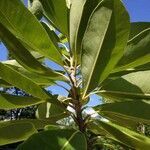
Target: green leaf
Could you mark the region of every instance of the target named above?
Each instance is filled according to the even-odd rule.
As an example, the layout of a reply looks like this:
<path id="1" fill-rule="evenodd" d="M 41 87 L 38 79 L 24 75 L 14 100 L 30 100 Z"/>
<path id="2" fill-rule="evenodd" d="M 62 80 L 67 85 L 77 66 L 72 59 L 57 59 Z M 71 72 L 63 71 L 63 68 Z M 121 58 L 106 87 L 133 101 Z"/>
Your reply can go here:
<path id="1" fill-rule="evenodd" d="M 25 107 L 39 104 L 44 102 L 44 100 L 41 100 L 33 97 L 27 96 L 17 96 L 6 94 L 2 94 L 4 93 L 0 92 L 0 109 L 8 110 L 12 109 L 21 108 Z"/>
<path id="2" fill-rule="evenodd" d="M 141 65 L 137 67 L 135 67 L 135 70 L 139 71 L 143 71 L 150 70 L 150 62 L 148 63 L 147 63 L 143 65 Z"/>
<path id="3" fill-rule="evenodd" d="M 82 63 L 81 61 L 84 88 L 84 92 L 83 95 L 85 96 L 86 93 L 88 93 L 94 89 L 106 79 L 118 61 L 122 56 L 128 39 L 130 25 L 129 22 L 129 18 L 128 14 L 120 0 L 111 0 L 113 1 L 104 0 L 96 7 L 91 16 L 89 20 L 88 24 L 82 43 Z M 88 64 L 87 62 L 88 59 Z"/>
<path id="4" fill-rule="evenodd" d="M 76 54 L 77 56 L 76 42 L 77 34 L 79 27 L 80 23 L 84 8 L 84 6 L 86 2 L 86 0 L 73 0 L 71 5 L 70 12 L 70 21 L 69 19 L 70 25 L 70 43 L 71 49 L 73 53 L 75 58 L 77 58 L 77 57 Z"/>
<path id="5" fill-rule="evenodd" d="M 150 138 L 147 137 L 139 134 L 133 131 L 128 129 L 112 123 L 110 122 L 97 121 L 100 126 L 102 127 L 113 136 L 119 141 L 124 144 L 131 147 L 132 148 L 141 150 L 145 149 L 143 150 L 149 150 L 150 144 Z"/>
<path id="6" fill-rule="evenodd" d="M 12 85 L 1 79 L 0 80 L 0 87 L 5 87 L 8 88 L 6 87 L 11 87 Z"/>
<path id="7" fill-rule="evenodd" d="M 107 113 L 105 116 L 105 118 L 110 119 L 108 120 L 116 124 L 120 125 L 136 132 L 137 132 L 137 128 L 139 125 L 139 124 L 143 122 L 143 123 L 148 121 L 143 120 L 145 121 L 139 119 L 134 119 L 131 117 L 124 117 L 126 116 L 122 117 L 121 115 L 115 114 L 111 114 Z M 104 116 L 103 114 L 102 116 Z M 107 114 L 107 118 L 106 116 Z M 140 122 L 138 121 L 140 120 Z"/>
<path id="8" fill-rule="evenodd" d="M 118 120 L 114 117 L 117 116 L 124 119 L 136 120 L 136 122 L 139 122 L 150 123 L 150 103 L 143 100 L 144 101 L 139 101 L 133 100 L 135 101 L 130 101 L 120 102 L 104 104 L 100 105 L 95 107 L 96 112 L 97 112 L 101 115 L 109 119 Z"/>
<path id="9" fill-rule="evenodd" d="M 106 84 L 102 86 L 100 90 L 99 95 L 101 95 L 107 98 L 119 100 L 130 99 L 150 99 L 150 86 L 149 88 L 150 82 L 149 78 L 150 76 L 150 71 L 141 71 L 139 72 L 132 73 L 113 79 L 109 79 L 106 81 L 105 82 Z"/>
<path id="10" fill-rule="evenodd" d="M 134 22 L 132 23 L 131 24 L 130 35 L 129 39 L 131 39 L 138 34 L 144 30 L 150 28 L 150 22 Z"/>
<path id="11" fill-rule="evenodd" d="M 49 149 L 56 150 L 68 150 L 66 149 L 75 150 L 85 150 L 87 149 L 86 140 L 83 134 L 79 131 L 78 131 L 71 129 L 61 129 L 53 128 L 53 129 L 37 133 L 32 136 L 26 141 L 17 148 L 17 150 L 29 150 L 32 146 L 32 149 L 40 150 L 44 149 L 45 150 L 51 150 Z"/>
<path id="12" fill-rule="evenodd" d="M 31 13 L 20 1 L 16 0 L 11 1 L 9 0 L 1 0 L 0 3 L 0 23 L 4 26 L 15 36 L 21 41 L 28 50 L 33 50 L 38 52 L 42 54 L 46 57 L 54 61 L 59 64 L 62 64 L 61 56 L 49 38 L 46 32 L 36 18 Z"/>
<path id="13" fill-rule="evenodd" d="M 4 145 L 13 143 L 25 140 L 26 139 L 32 135 L 32 134 L 37 132 L 33 125 L 30 123 L 16 123 L 6 126 L 0 127 L 0 145 Z"/>
<path id="14" fill-rule="evenodd" d="M 15 70 L 19 73 L 27 78 L 28 78 L 30 79 L 38 85 L 45 87 L 46 86 L 54 85 L 56 80 L 64 80 L 64 78 L 60 76 L 52 77 L 46 75 L 46 76 L 39 74 L 35 73 L 37 74 L 28 71 L 22 67 L 17 65 L 13 64 L 13 62 L 16 62 L 11 60 L 10 61 L 6 61 L 2 62 L 2 63 L 11 68 Z M 12 65 L 11 63 L 12 62 Z"/>
<path id="15" fill-rule="evenodd" d="M 70 44 L 72 52 L 73 52 L 75 61 L 80 61 L 81 47 L 81 43 L 83 38 L 84 32 L 85 32 L 88 21 L 89 18 L 91 14 L 94 9 L 98 4 L 101 0 L 94 1 L 88 0 L 73 0 L 71 5 L 70 12 Z"/>
<path id="16" fill-rule="evenodd" d="M 44 56 L 37 52 L 33 51 L 29 52 L 40 62 L 43 62 L 45 58 Z"/>
<path id="17" fill-rule="evenodd" d="M 143 56 L 141 54 L 144 53 L 143 54 L 147 52 L 145 50 L 144 52 L 141 48 L 141 51 L 142 53 L 139 53 L 139 55 L 133 56 L 133 58 L 129 58 L 132 60 L 136 58 L 138 58 L 138 59 L 136 60 L 135 59 L 135 63 L 131 64 L 129 64 L 129 67 L 127 66 L 123 67 L 125 68 L 120 68 L 121 71 L 117 72 L 112 74 L 114 77 L 117 76 L 123 75 L 133 72 L 146 70 L 150 70 L 150 63 L 146 63 L 147 64 L 141 65 L 139 64 L 143 63 L 141 60 L 143 59 L 144 61 L 144 63 L 145 63 L 146 59 L 144 60 L 144 58 L 142 58 Z M 143 30 L 150 28 L 150 23 L 148 22 L 133 22 L 135 23 L 131 23 L 130 38 L 128 39 L 131 39 L 137 36 L 138 35 L 140 35 L 142 31 L 143 33 L 143 31 L 146 32 Z M 129 55 L 126 50 L 126 53 L 126 54 L 123 55 L 127 55 L 123 57 L 125 58 L 128 55 L 129 57 L 131 53 L 132 56 L 132 51 L 129 49 L 130 54 Z M 129 68 L 130 67 L 134 67 L 127 70 L 123 70 Z M 137 56 L 141 56 L 139 58 Z M 137 61 L 139 59 L 138 63 Z M 117 69 L 116 70 L 120 69 L 119 68 Z M 113 71 L 115 72 L 115 69 Z M 135 51 L 134 54 L 135 55 Z M 127 61 L 126 59 L 125 61 Z M 135 67 L 136 66 L 138 67 Z"/>
<path id="18" fill-rule="evenodd" d="M 55 82 L 59 80 L 60 81 L 66 81 L 66 79 L 65 75 L 59 73 L 59 72 L 54 71 L 52 72 L 57 74 L 54 76 L 50 76 L 50 74 L 42 74 L 42 75 L 37 73 L 33 73 L 28 71 L 20 65 L 14 60 L 8 60 L 6 61 L 2 61 L 2 63 L 10 67 L 18 72 L 23 75 L 27 77 L 28 78 L 32 79 L 32 81 L 33 81 L 37 84 L 43 86 L 49 86 L 55 84 Z"/>
<path id="19" fill-rule="evenodd" d="M 0 64 L 0 71 L 1 69 L 0 75 L 2 78 L 3 79 L 7 82 L 19 88 L 24 90 L 30 94 L 31 94 L 36 97 L 39 98 L 45 99 L 49 97 L 48 96 L 44 91 L 42 88 L 41 88 L 31 80 L 19 73 L 15 70 L 8 66 L 1 63 Z"/>
<path id="20" fill-rule="evenodd" d="M 18 120 L 4 121 L 0 121 L 0 127 L 11 126 L 9 125 L 21 123 L 24 124 L 30 123 L 34 125 L 35 129 L 40 130 L 44 128 L 46 126 L 51 124 L 56 125 L 56 121 L 60 120 L 60 118 L 58 117 L 51 117 L 47 119 L 24 119 Z"/>
<path id="21" fill-rule="evenodd" d="M 89 122 L 88 121 L 87 128 L 95 134 L 98 135 L 105 136 L 109 134 L 104 130 L 104 129 L 99 126 L 97 126 L 97 124 L 92 120 L 93 121 Z"/>
<path id="22" fill-rule="evenodd" d="M 8 66 L 1 63 L 0 64 L 0 77 L 7 82 L 27 92 L 30 94 L 31 94 L 35 97 L 45 100 L 47 99 L 51 99 L 53 97 L 49 94 L 43 89 L 35 83 L 30 79 L 23 75 L 19 73 L 15 70 Z M 55 101 L 52 100 L 50 101 L 55 103 Z"/>
<path id="23" fill-rule="evenodd" d="M 98 145 L 103 145 L 107 147 L 107 149 L 118 149 L 116 148 L 120 149 L 118 148 L 128 150 L 134 150 L 132 149 L 131 148 L 131 147 L 124 144 L 119 141 L 113 137 L 112 136 L 110 137 L 111 136 L 103 138 L 107 141 L 105 143 L 105 140 L 102 144 L 102 140 L 100 136 L 98 139 L 97 139 L 95 144 Z M 106 144 L 110 142 L 112 144 Z"/>
<path id="24" fill-rule="evenodd" d="M 30 71 L 31 71 L 42 74 L 49 76 L 48 75 L 53 77 L 54 76 L 58 76 L 58 74 L 57 74 L 50 69 L 45 67 L 38 61 L 34 58 L 31 54 L 22 44 L 19 40 L 0 23 L 0 28 L 1 28 L 0 32 L 0 36 L 2 39 L 2 40 L 8 49 L 19 63 L 24 67 Z"/>
<path id="25" fill-rule="evenodd" d="M 65 109 L 59 107 L 47 102 L 48 103 L 43 103 L 39 105 L 36 111 L 36 117 L 39 119 L 47 118 L 54 117 L 58 117 L 58 115 L 61 119 L 61 117 L 64 118 L 68 116 L 68 115 L 65 110 Z"/>
<path id="26" fill-rule="evenodd" d="M 130 38 L 131 39 L 135 37 L 140 34 L 142 33 L 140 32 L 142 32 L 146 29 L 150 28 L 150 23 L 148 22 L 133 22 L 135 23 L 131 23 Z M 149 65 L 150 67 L 150 63 L 146 63 L 146 64 L 138 66 L 138 67 L 133 68 L 129 70 L 117 72 L 112 75 L 115 76 L 121 74 L 123 74 L 121 75 L 133 72 L 145 70 L 149 70 L 150 69 Z M 140 61 L 139 62 L 140 64 Z"/>
<path id="27" fill-rule="evenodd" d="M 66 0 L 40 0 L 42 4 L 44 9 L 44 13 L 48 20 L 53 23 L 56 27 L 58 29 L 67 36 L 68 36 L 68 21 L 69 17 L 68 19 L 69 14 L 68 13 L 69 11 L 67 7 Z"/>
<path id="28" fill-rule="evenodd" d="M 128 44 L 126 48 L 123 56 L 118 63 L 116 67 L 113 71 L 114 72 L 122 71 L 123 70 L 128 69 L 132 68 L 131 69 L 139 66 L 150 62 L 150 28 L 149 28 L 145 30 L 141 32 L 141 33 L 134 37 L 129 41 L 128 40 Z"/>
<path id="29" fill-rule="evenodd" d="M 55 34 L 54 30 L 52 30 L 48 24 L 49 23 L 42 22 L 41 23 L 43 27 L 46 31 L 48 33 L 49 37 L 57 49 L 59 49 L 58 46 L 58 42 L 59 44 L 60 40 L 56 33 Z"/>
<path id="30" fill-rule="evenodd" d="M 48 76 L 43 76 L 39 74 L 32 73 L 27 71 L 23 68 L 17 68 L 17 71 L 23 75 L 30 79 L 37 84 L 44 87 L 46 86 L 50 86 L 55 84 L 55 80 L 59 80 L 59 77 L 54 77 L 52 78 Z M 60 81 L 62 79 L 60 76 Z"/>
<path id="31" fill-rule="evenodd" d="M 113 73 L 111 73 L 109 77 L 111 78 L 115 78 L 120 77 L 127 74 L 140 71 L 145 71 L 150 70 L 150 62 L 143 65 L 141 65 L 139 66 L 134 68 L 121 71 Z"/>

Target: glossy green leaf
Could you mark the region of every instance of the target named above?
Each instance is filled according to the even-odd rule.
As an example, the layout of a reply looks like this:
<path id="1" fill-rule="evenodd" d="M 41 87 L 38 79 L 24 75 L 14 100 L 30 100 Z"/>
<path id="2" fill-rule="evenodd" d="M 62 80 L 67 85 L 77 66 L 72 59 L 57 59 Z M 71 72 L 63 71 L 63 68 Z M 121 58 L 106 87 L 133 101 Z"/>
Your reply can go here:
<path id="1" fill-rule="evenodd" d="M 101 0 L 93 0 L 95 1 L 87 0 L 73 0 L 71 5 L 70 12 L 70 44 L 72 52 L 73 52 L 75 61 L 81 62 L 80 61 L 81 48 L 81 44 L 88 22 L 89 18 L 92 12 Z"/>
<path id="2" fill-rule="evenodd" d="M 58 129 L 53 128 L 52 130 L 49 130 L 37 133 L 30 137 L 29 139 L 19 146 L 17 150 L 29 150 L 32 146 L 32 149 L 40 150 L 44 149 L 45 150 L 51 150 L 49 149 L 56 150 L 68 150 L 66 149 L 75 150 L 85 150 L 87 149 L 86 140 L 84 136 L 81 132 L 71 129 Z"/>
<path id="3" fill-rule="evenodd" d="M 120 77 L 127 74 L 140 71 L 145 71 L 150 70 L 150 62 L 143 65 L 141 65 L 139 66 L 134 68 L 121 71 L 110 74 L 109 78 L 110 77 L 111 78 L 115 78 Z"/>
<path id="4" fill-rule="evenodd" d="M 1 63 L 12 66 L 16 69 L 16 68 L 23 67 L 14 59 L 10 59 L 12 60 L 1 61 Z"/>
<path id="5" fill-rule="evenodd" d="M 2 61 L 2 63 L 10 67 L 18 72 L 23 75 L 31 79 L 37 84 L 43 86 L 49 86 L 55 84 L 55 81 L 66 81 L 66 77 L 62 74 L 58 73 L 60 72 L 53 71 L 54 75 L 56 72 L 56 75 L 54 76 L 50 76 L 50 74 L 43 74 L 33 73 L 27 70 L 20 65 L 14 60 L 8 60 L 6 61 Z"/>
<path id="6" fill-rule="evenodd" d="M 0 75 L 2 78 L 3 79 L 7 82 L 17 87 L 26 91 L 27 92 L 28 92 L 34 96 L 40 98 L 44 99 L 48 98 L 48 96 L 44 91 L 43 89 L 42 89 L 31 80 L 19 73 L 14 69 L 13 69 L 10 67 L 1 63 L 0 64 L 0 71 L 1 69 Z"/>
<path id="7" fill-rule="evenodd" d="M 81 61 L 82 69 L 83 81 L 84 87 L 84 91 L 83 95 L 85 96 L 86 93 L 88 93 L 94 89 L 107 78 L 118 61 L 122 56 L 128 39 L 130 25 L 129 22 L 129 18 L 128 14 L 120 0 L 111 0 L 113 1 L 104 0 L 99 4 L 93 12 L 89 20 L 88 24 L 82 43 L 82 58 L 81 56 L 82 62 Z M 88 59 L 88 64 L 87 62 Z"/>
<path id="8" fill-rule="evenodd" d="M 47 119 L 24 119 L 18 120 L 4 121 L 0 121 L 0 127 L 11 126 L 9 125 L 21 123 L 23 124 L 32 123 L 30 124 L 34 125 L 35 129 L 39 130 L 44 129 L 44 127 L 51 124 L 52 125 L 56 125 L 56 121 L 60 120 L 62 118 L 56 117 L 51 117 Z"/>
<path id="9" fill-rule="evenodd" d="M 63 33 L 67 36 L 68 36 L 68 15 L 69 15 L 68 13 L 69 11 L 67 7 L 66 0 L 40 0 L 42 4 L 44 9 L 44 13 L 46 17 L 47 17 L 49 21 L 53 23 L 56 27 L 57 28 Z"/>
<path id="10" fill-rule="evenodd" d="M 134 131 L 137 132 L 137 127 L 141 124 L 139 123 L 144 123 L 145 122 L 146 124 L 147 120 L 145 121 L 144 119 L 144 121 L 141 119 L 135 119 L 134 117 L 134 119 L 131 117 L 127 117 L 116 114 L 112 113 L 114 114 L 107 113 L 105 116 L 105 118 L 109 119 L 109 122 L 110 120 L 113 124 L 114 123 L 118 125 L 120 125 L 124 127 Z M 103 114 L 102 116 L 104 116 Z"/>
<path id="11" fill-rule="evenodd" d="M 0 145 L 4 145 L 13 143 L 25 140 L 26 139 L 32 135 L 33 134 L 37 132 L 33 125 L 30 123 L 16 123 L 6 126 L 0 127 Z"/>
<path id="12" fill-rule="evenodd" d="M 145 149 L 143 150 L 149 150 L 150 144 L 150 138 L 147 137 L 137 133 L 133 131 L 118 125 L 114 124 L 110 122 L 108 122 L 98 121 L 98 125 L 100 125 L 102 127 L 113 136 L 119 141 L 124 144 L 131 147 L 132 148 L 141 150 Z"/>
<path id="13" fill-rule="evenodd" d="M 47 99 L 51 99 L 53 97 L 45 91 L 39 86 L 30 79 L 23 75 L 19 73 L 15 70 L 8 66 L 1 63 L 0 64 L 0 77 L 7 82 L 27 92 L 30 94 L 31 94 L 35 97 L 45 100 Z M 55 103 L 55 101 L 51 100 L 51 101 Z"/>
<path id="14" fill-rule="evenodd" d="M 44 100 L 41 100 L 33 97 L 25 96 L 17 96 L 6 94 L 2 94 L 4 93 L 0 92 L 0 109 L 4 109 L 7 110 L 12 109 L 21 108 L 25 107 L 39 104 L 44 102 Z"/>
<path id="15" fill-rule="evenodd" d="M 106 140 L 106 144 L 104 141 L 103 145 L 107 147 L 107 149 L 116 149 L 118 145 L 118 149 L 121 148 L 127 150 L 134 150 L 130 148 L 132 147 L 126 145 L 123 143 L 119 141 L 113 137 L 112 136 L 110 137 L 111 136 L 103 138 Z M 100 136 L 96 141 L 96 143 L 94 144 L 98 145 L 102 145 L 102 140 Z M 108 140 L 109 142 L 107 142 Z M 110 144 L 108 143 L 110 142 Z"/>
<path id="16" fill-rule="evenodd" d="M 45 126 L 44 130 L 46 131 L 47 130 L 57 130 L 65 128 L 64 126 L 60 126 L 52 125 L 49 125 Z"/>
<path id="17" fill-rule="evenodd" d="M 22 75 L 30 79 L 38 85 L 45 87 L 46 86 L 54 85 L 55 83 L 54 81 L 58 79 L 59 81 L 59 77 L 54 77 L 52 78 L 48 76 L 44 76 L 40 74 L 36 74 L 28 71 L 22 67 L 21 66 L 17 66 L 9 64 L 9 61 L 5 62 L 2 63 L 9 67 L 15 70 Z M 64 79 L 60 77 L 60 80 L 62 80 Z"/>
<path id="18" fill-rule="evenodd" d="M 150 63 L 145 63 L 147 64 L 141 65 L 139 66 L 138 62 L 139 63 L 141 64 L 142 63 L 141 59 L 143 56 L 141 58 L 140 54 L 141 56 L 141 53 L 139 54 L 140 58 L 139 56 L 140 60 L 137 62 L 136 60 L 135 65 L 133 64 L 134 65 L 130 64 L 129 64 L 129 67 L 127 66 L 125 66 L 125 68 L 122 68 L 119 69 L 124 71 L 120 71 L 112 74 L 114 77 L 117 76 L 123 75 L 133 72 L 141 71 L 146 70 L 150 70 Z M 148 22 L 133 22 L 135 23 L 131 23 L 130 36 L 129 40 L 130 39 L 132 39 L 133 38 L 142 32 L 146 29 L 150 28 L 150 23 Z M 127 70 L 125 70 L 123 69 L 128 68 L 130 67 L 130 65 L 133 67 L 134 67 Z M 136 53 L 136 59 L 138 55 Z M 147 52 L 146 51 L 144 52 L 143 53 L 143 54 Z M 137 66 L 138 65 L 138 67 L 135 67 L 133 66 Z M 141 52 L 143 51 L 141 48 Z M 114 72 L 116 71 L 114 70 L 113 70 Z M 144 61 L 144 59 L 143 57 L 144 62 L 146 59 Z M 127 55 L 129 55 L 128 53 Z M 125 59 L 125 56 L 124 57 Z M 135 59 L 135 56 L 134 57 Z"/>
<path id="19" fill-rule="evenodd" d="M 122 70 L 123 70 L 123 71 L 117 72 L 112 75 L 115 76 L 120 74 L 124 75 L 122 74 L 127 74 L 131 72 L 141 71 L 144 70 L 148 70 L 150 69 L 149 66 L 150 68 L 150 63 L 145 63 L 147 64 L 141 65 L 139 67 L 139 63 L 144 63 L 142 62 L 140 57 L 142 56 L 143 57 L 140 52 L 140 54 L 139 55 L 135 54 L 137 55 L 135 56 L 131 59 L 135 58 L 134 59 L 136 58 L 134 57 L 139 58 L 136 56 L 141 56 L 139 57 L 140 59 L 137 63 L 137 61 L 136 59 L 134 64 L 129 64 L 129 66 L 125 65 L 127 66 L 124 67 L 119 69 Z M 138 35 L 140 37 L 139 35 L 146 29 L 150 28 L 150 23 L 148 22 L 133 22 L 135 23 L 131 23 L 130 35 L 130 39 L 131 39 L 137 36 Z M 127 68 L 137 66 L 138 64 L 138 67 L 133 68 L 129 70 L 124 71 L 125 68 Z M 130 54 L 129 54 L 126 52 L 128 54 L 125 54 L 126 56 L 129 55 L 128 56 L 133 55 L 131 50 L 129 50 Z M 143 51 L 141 46 L 141 51 L 143 54 L 147 52 L 146 51 L 142 52 Z M 147 38 L 145 37 L 144 37 L 145 39 Z M 144 58 L 143 58 L 144 62 L 146 59 L 144 61 Z M 145 31 L 148 32 L 150 31 Z M 143 46 L 142 43 L 141 45 Z M 123 62 L 123 57 L 122 60 Z M 120 68 L 116 69 L 117 70 Z M 125 59 L 125 56 L 124 57 Z M 126 58 L 127 60 L 127 57 Z"/>
<path id="20" fill-rule="evenodd" d="M 20 1 L 16 0 L 11 1 L 9 0 L 1 0 L 0 3 L 0 23 L 4 26 L 21 41 L 28 50 L 33 50 L 38 52 L 42 54 L 46 57 L 54 61 L 59 64 L 62 64 L 61 56 L 49 38 L 46 32 L 38 21 L 31 13 Z"/>
<path id="21" fill-rule="evenodd" d="M 135 70 L 139 71 L 137 70 L 142 71 L 150 70 L 150 62 L 148 63 L 147 63 L 143 65 L 141 65 L 137 67 L 135 67 Z"/>
<path id="22" fill-rule="evenodd" d="M 145 101 L 139 101 L 133 100 L 135 101 L 130 101 L 120 102 L 104 104 L 100 105 L 95 107 L 96 112 L 97 112 L 101 115 L 109 119 L 110 118 L 115 120 L 115 116 L 119 116 L 118 117 L 132 120 L 136 120 L 137 122 L 141 122 L 150 123 L 150 103 Z M 108 118 L 107 116 L 108 113 Z"/>
<path id="23" fill-rule="evenodd" d="M 87 127 L 87 128 L 95 134 L 98 135 L 105 136 L 109 134 L 104 130 L 104 129 L 99 126 L 97 126 L 97 125 L 92 119 L 91 122 L 88 122 Z"/>
<path id="24" fill-rule="evenodd" d="M 70 43 L 71 49 L 73 53 L 75 58 L 76 58 L 77 52 L 76 52 L 77 50 L 75 45 L 76 41 L 77 33 L 80 23 L 83 12 L 84 5 L 86 1 L 87 0 L 73 0 L 71 5 L 70 12 L 70 21 L 69 19 L 70 23 Z"/>
<path id="25" fill-rule="evenodd" d="M 1 79 L 0 80 L 0 87 L 11 87 L 12 85 Z"/>
<path id="26" fill-rule="evenodd" d="M 36 111 L 36 117 L 40 119 L 54 117 L 58 117 L 58 115 L 61 119 L 61 117 L 64 118 L 68 116 L 64 109 L 59 107 L 47 102 L 48 103 L 43 103 L 39 105 Z"/>
<path id="27" fill-rule="evenodd" d="M 41 22 L 42 25 L 47 32 L 51 40 L 57 49 L 59 49 L 58 46 L 58 42 L 60 42 L 60 40 L 56 33 L 55 34 L 54 30 L 52 30 L 48 24 L 49 23 Z"/>
<path id="28" fill-rule="evenodd" d="M 101 144 L 105 145 L 105 142 L 102 143 L 102 139 L 104 136 L 104 139 L 112 140 L 110 141 L 113 142 L 113 146 L 115 144 L 119 145 L 118 144 L 122 146 L 124 148 L 128 148 L 128 149 L 132 147 L 129 147 L 126 145 L 122 143 L 116 139 L 112 136 L 105 130 L 99 125 L 96 123 L 96 119 L 94 120 L 90 120 L 92 121 L 88 123 L 88 130 L 89 128 L 91 132 L 92 131 L 94 134 L 98 135 L 97 138 L 96 142 L 94 143 L 97 145 Z M 134 130 L 137 131 L 137 129 L 136 127 L 137 123 L 135 126 L 135 122 L 134 124 L 134 128 L 136 128 Z M 133 131 L 133 127 L 132 129 Z"/>
<path id="29" fill-rule="evenodd" d="M 144 30 L 148 28 L 150 28 L 150 22 L 135 22 L 131 23 L 130 35 L 129 39 L 131 39 L 138 34 Z"/>
<path id="30" fill-rule="evenodd" d="M 150 62 L 150 28 L 149 28 L 145 30 L 141 32 L 141 33 L 134 37 L 129 41 L 128 40 L 128 44 L 126 48 L 123 56 L 118 63 L 116 67 L 113 71 L 114 72 L 122 71 L 123 70 L 128 69 L 132 68 L 131 69 L 139 66 Z"/>
<path id="31" fill-rule="evenodd" d="M 41 64 L 40 62 L 36 60 L 33 56 L 14 35 L 9 32 L 0 22 L 0 28 L 1 28 L 0 32 L 0 36 L 2 39 L 2 40 L 8 49 L 19 63 L 23 66 L 30 71 L 31 71 L 42 74 L 49 76 L 47 75 L 54 77 L 54 76 L 58 76 L 58 74 L 54 73 L 51 69 L 47 68 L 42 65 Z"/>
<path id="32" fill-rule="evenodd" d="M 45 58 L 44 56 L 37 52 L 33 51 L 29 52 L 40 62 L 43 62 Z"/>
<path id="33" fill-rule="evenodd" d="M 50 86 L 55 84 L 55 82 L 54 81 L 58 79 L 59 81 L 59 77 L 55 77 L 57 78 L 53 77 L 53 78 L 47 76 L 43 76 L 39 74 L 36 74 L 29 72 L 22 68 L 17 68 L 17 71 L 23 75 L 27 77 L 37 84 L 44 87 L 46 86 Z M 60 76 L 60 81 L 62 79 Z"/>
<path id="34" fill-rule="evenodd" d="M 117 78 L 108 80 L 105 82 L 106 84 L 102 86 L 102 87 L 99 94 L 107 98 L 110 98 L 115 100 L 134 99 L 150 99 L 150 81 L 149 79 L 150 75 L 150 71 L 142 71 L 138 72 L 132 73 Z"/>

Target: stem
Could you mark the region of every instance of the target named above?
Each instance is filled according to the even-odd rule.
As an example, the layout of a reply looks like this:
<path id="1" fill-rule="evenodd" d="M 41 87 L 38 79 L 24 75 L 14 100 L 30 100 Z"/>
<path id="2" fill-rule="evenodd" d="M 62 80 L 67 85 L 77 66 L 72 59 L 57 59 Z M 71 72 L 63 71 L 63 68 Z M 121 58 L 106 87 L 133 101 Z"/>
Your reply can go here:
<path id="1" fill-rule="evenodd" d="M 72 84 L 72 88 L 70 92 L 72 100 L 72 103 L 74 107 L 76 115 L 76 118 L 74 119 L 78 126 L 79 130 L 83 133 L 85 133 L 85 122 L 82 115 L 82 106 L 80 98 L 80 93 L 79 95 L 78 88 L 80 87 L 77 87 L 76 71 L 76 67 L 77 66 L 73 67 L 73 62 L 71 62 L 71 72 L 70 76 Z"/>
<path id="2" fill-rule="evenodd" d="M 66 67 L 65 69 L 70 80 L 71 90 L 70 88 L 69 97 L 72 99 L 69 102 L 71 103 L 73 107 L 71 107 L 75 110 L 75 114 L 71 114 L 71 116 L 78 127 L 78 128 L 85 136 L 87 140 L 88 149 L 86 150 L 91 150 L 92 144 L 91 146 L 90 138 L 88 136 L 86 128 L 87 128 L 87 123 L 90 118 L 90 116 L 88 115 L 84 117 L 83 116 L 83 109 L 85 109 L 81 106 L 83 105 L 82 102 L 83 101 L 82 97 L 80 93 L 80 84 L 83 82 L 79 83 L 78 82 L 77 75 L 76 75 L 78 67 L 76 63 L 75 63 L 73 58 L 70 58 L 70 65 L 67 69 Z"/>
<path id="3" fill-rule="evenodd" d="M 84 133 L 85 133 L 85 126 L 84 122 L 85 124 L 82 114 L 82 107 L 80 102 L 79 100 L 77 104 L 75 104 L 76 117 L 78 122 L 78 124 L 79 130 Z"/>

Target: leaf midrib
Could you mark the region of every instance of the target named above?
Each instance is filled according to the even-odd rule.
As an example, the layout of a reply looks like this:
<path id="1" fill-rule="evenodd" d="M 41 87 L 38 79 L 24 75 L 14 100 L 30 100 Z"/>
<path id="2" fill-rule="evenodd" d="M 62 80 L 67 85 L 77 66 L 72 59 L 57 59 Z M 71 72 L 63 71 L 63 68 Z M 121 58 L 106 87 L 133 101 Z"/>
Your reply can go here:
<path id="1" fill-rule="evenodd" d="M 108 94 L 106 93 L 112 94 L 110 93 L 115 94 L 120 94 L 125 95 L 138 96 L 142 96 L 140 97 L 144 96 L 148 97 L 150 100 L 150 94 L 148 93 L 149 94 L 141 93 L 143 94 L 138 93 L 134 94 L 136 93 L 128 92 L 115 91 L 107 90 L 102 90 L 98 92 L 102 93 L 106 94 L 104 93 Z"/>
<path id="2" fill-rule="evenodd" d="M 64 150 L 69 143 L 73 138 L 79 131 L 77 131 L 73 133 L 67 141 L 66 141 L 61 149 L 62 150 Z"/>
<path id="3" fill-rule="evenodd" d="M 117 116 L 121 118 L 128 119 L 132 121 L 132 120 L 135 120 L 135 117 L 137 120 L 140 120 L 140 121 L 150 122 L 149 119 L 144 119 L 140 117 L 140 118 L 139 117 L 131 116 L 131 115 L 125 115 L 119 112 L 115 112 L 110 110 L 110 111 L 105 111 L 105 110 L 96 111 L 98 114 L 101 114 L 102 113 L 103 116 L 107 116 L 107 114 L 110 114 L 111 116 L 113 115 L 114 117 Z M 110 116 L 108 118 L 110 118 Z M 100 113 L 100 112 L 102 112 Z"/>
<path id="4" fill-rule="evenodd" d="M 88 88 L 93 74 L 97 61 L 98 58 L 101 50 L 101 48 L 103 44 L 103 42 L 105 38 L 105 36 L 107 32 L 107 30 L 109 26 L 111 19 L 112 15 L 112 11 L 111 10 L 111 15 L 108 23 L 106 29 L 105 27 L 104 35 L 99 44 L 99 50 L 97 56 L 96 54 L 96 58 L 93 64 L 93 66 L 91 70 L 91 72 L 89 76 L 89 80 L 88 81 L 85 89 L 83 95 L 83 99 L 86 95 L 86 93 Z M 92 13 L 92 14 L 89 19 L 87 27 L 85 32 L 85 34 L 89 26 L 89 24 L 94 13 L 96 9 L 100 6 L 103 1 L 102 0 L 94 10 Z M 82 41 L 83 43 L 83 40 Z"/>

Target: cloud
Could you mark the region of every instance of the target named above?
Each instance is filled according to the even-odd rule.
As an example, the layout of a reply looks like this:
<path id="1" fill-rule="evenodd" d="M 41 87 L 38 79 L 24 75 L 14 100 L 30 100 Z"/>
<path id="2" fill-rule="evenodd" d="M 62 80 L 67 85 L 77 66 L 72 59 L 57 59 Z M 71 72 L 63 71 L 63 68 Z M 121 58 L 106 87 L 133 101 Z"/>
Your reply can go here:
<path id="1" fill-rule="evenodd" d="M 99 114 L 93 109 L 89 107 L 85 109 L 84 112 L 89 115 L 91 115 L 92 118 L 95 118 L 99 116 Z"/>

